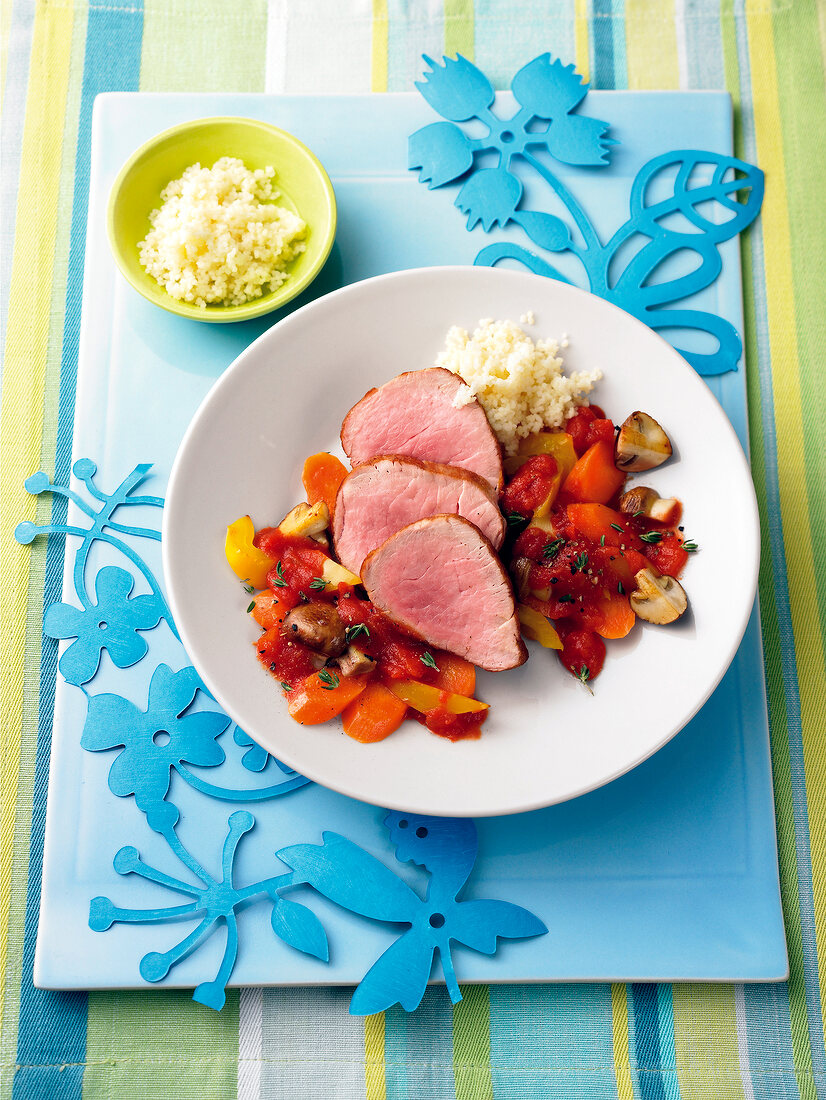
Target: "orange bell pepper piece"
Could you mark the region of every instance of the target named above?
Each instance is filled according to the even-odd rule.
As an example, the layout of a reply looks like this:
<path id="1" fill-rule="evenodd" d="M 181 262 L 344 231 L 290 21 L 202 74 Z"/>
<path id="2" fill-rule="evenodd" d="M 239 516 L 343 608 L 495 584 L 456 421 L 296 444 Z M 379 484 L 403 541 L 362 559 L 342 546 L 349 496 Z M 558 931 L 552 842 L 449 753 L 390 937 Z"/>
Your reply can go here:
<path id="1" fill-rule="evenodd" d="M 563 491 L 578 501 L 593 502 L 604 504 L 616 493 L 625 480 L 625 475 L 614 466 L 614 454 L 613 445 L 605 440 L 601 440 L 591 446 L 576 463 L 563 484 Z"/>
<path id="2" fill-rule="evenodd" d="M 246 515 L 238 519 L 227 528 L 225 552 L 228 563 L 237 576 L 257 589 L 267 588 L 267 574 L 274 564 L 274 559 L 253 545 L 254 527 L 250 516 Z"/>
<path id="3" fill-rule="evenodd" d="M 338 458 L 326 452 L 322 452 L 308 457 L 304 464 L 302 478 L 307 495 L 307 500 L 311 505 L 323 501 L 332 515 L 336 498 L 340 486 L 349 471 Z"/>
<path id="4" fill-rule="evenodd" d="M 408 706 L 385 686 L 376 682 L 368 683 L 364 691 L 344 709 L 342 714 L 344 730 L 350 737 L 362 743 L 375 743 L 386 738 L 400 726 L 407 712 Z"/>
<path id="5" fill-rule="evenodd" d="M 328 672 L 325 680 L 317 672 L 307 677 L 300 686 L 294 689 L 289 695 L 288 709 L 290 714 L 299 724 L 306 725 L 320 724 L 338 715 L 359 695 L 366 689 L 368 681 L 366 676 L 339 677 Z"/>

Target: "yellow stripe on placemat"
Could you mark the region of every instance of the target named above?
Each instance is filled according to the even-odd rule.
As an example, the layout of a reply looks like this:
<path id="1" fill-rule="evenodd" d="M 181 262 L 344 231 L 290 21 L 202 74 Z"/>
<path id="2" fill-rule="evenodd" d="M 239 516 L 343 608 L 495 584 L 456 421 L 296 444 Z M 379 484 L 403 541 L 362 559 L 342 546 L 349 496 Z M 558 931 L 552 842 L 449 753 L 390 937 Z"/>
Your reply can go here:
<path id="1" fill-rule="evenodd" d="M 474 59 L 475 47 L 474 0 L 443 0 L 444 24 L 444 51 L 446 56 L 453 57 L 460 54 L 472 61 Z"/>
<path id="2" fill-rule="evenodd" d="M 577 70 L 586 82 L 590 79 L 589 44 L 588 0 L 575 0 L 575 61 Z"/>
<path id="3" fill-rule="evenodd" d="M 386 92 L 388 85 L 388 41 L 389 33 L 388 10 L 388 0 L 373 0 L 372 7 L 373 21 L 372 26 L 371 71 L 371 92 Z"/>
<path id="4" fill-rule="evenodd" d="M 679 984 L 672 987 L 675 1055 L 681 1100 L 707 1100 L 709 1081 L 715 1082 L 714 1100 L 746 1100 L 742 1079 L 749 1066 L 741 1066 L 733 985 Z"/>
<path id="5" fill-rule="evenodd" d="M 365 1073 L 365 1086 L 366 1100 L 386 1100 L 385 1045 L 385 1013 L 379 1013 L 365 1017 L 364 1021 Z"/>
<path id="6" fill-rule="evenodd" d="M 629 1034 L 628 1029 L 627 986 L 623 984 L 612 984 L 611 989 L 613 1050 L 618 1100 L 634 1100 L 634 1095 L 629 1056 Z"/>
<path id="7" fill-rule="evenodd" d="M 824 657 L 811 542 L 811 520 L 804 468 L 805 461 L 794 293 L 783 140 L 771 11 L 760 1 L 746 4 L 746 14 L 758 163 L 770 169 L 762 209 L 767 307 L 778 459 L 778 473 L 792 621 L 797 655 L 804 751 L 807 761 L 816 758 Z M 816 829 L 811 829 L 813 886 L 816 925 L 826 911 L 826 896 L 822 860 L 815 849 Z M 826 952 L 820 951 L 818 961 L 822 1010 L 826 1016 Z M 808 1046 L 808 1036 L 801 1035 L 798 1042 Z M 819 947 L 825 940 L 821 930 Z"/>
<path id="8" fill-rule="evenodd" d="M 16 214 L 16 239 L 11 273 L 4 364 L 2 418 L 0 422 L 0 467 L 3 477 L 0 517 L 0 570 L 3 578 L 4 596 L 0 618 L 0 690 L 3 702 L 0 777 L 0 856 L 0 926 L 8 928 L 17 789 L 23 716 L 26 613 L 29 583 L 30 550 L 15 543 L 13 533 L 18 521 L 36 518 L 36 500 L 23 490 L 23 480 L 39 467 L 43 426 L 43 392 L 49 342 L 51 295 L 43 285 L 32 285 L 32 272 L 38 272 L 41 280 L 50 281 L 55 250 L 63 129 L 72 46 L 73 5 L 69 0 L 59 7 L 37 5 L 32 33 L 32 55 L 42 76 L 29 82 Z M 0 975 L 6 976 L 6 935 L 0 936 Z M 4 981 L 0 983 L 0 1013 L 4 1002 Z"/>
<path id="9" fill-rule="evenodd" d="M 628 82 L 628 89 L 649 89 L 663 90 L 679 88 L 679 66 L 673 5 L 663 0 L 625 0 L 625 33 Z"/>

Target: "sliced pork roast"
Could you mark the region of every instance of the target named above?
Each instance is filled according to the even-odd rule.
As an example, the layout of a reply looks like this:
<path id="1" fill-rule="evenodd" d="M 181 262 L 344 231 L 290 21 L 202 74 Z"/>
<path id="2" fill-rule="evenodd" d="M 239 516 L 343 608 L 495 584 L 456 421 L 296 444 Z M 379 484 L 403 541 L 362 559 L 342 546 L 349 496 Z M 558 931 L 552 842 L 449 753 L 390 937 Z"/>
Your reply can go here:
<path id="1" fill-rule="evenodd" d="M 341 438 L 343 448 L 355 467 L 379 455 L 403 455 L 426 461 L 444 463 L 470 470 L 485 480 L 498 492 L 502 485 L 502 467 L 500 447 L 482 406 L 474 399 L 460 407 L 453 405 L 454 398 L 468 386 L 459 376 L 444 368 L 431 368 L 401 374 L 378 389 L 371 390 L 348 413 L 342 425 Z"/>
<path id="2" fill-rule="evenodd" d="M 475 474 L 457 467 L 391 455 L 379 457 L 357 467 L 345 478 L 336 497 L 333 525 L 334 543 L 338 561 L 358 575 L 365 557 L 398 530 L 420 519 L 441 514 L 458 514 L 475 525 L 497 550 L 503 543 L 506 525 L 490 485 Z"/>
<path id="3" fill-rule="evenodd" d="M 519 666 L 527 659 L 527 651 L 521 639 L 512 590 L 506 574 L 490 544 L 474 525 L 459 516 L 441 515 L 420 520 L 398 531 L 368 555 L 362 567 L 362 580 L 372 602 L 398 625 L 433 646 L 453 652 L 484 669 L 498 671 Z"/>

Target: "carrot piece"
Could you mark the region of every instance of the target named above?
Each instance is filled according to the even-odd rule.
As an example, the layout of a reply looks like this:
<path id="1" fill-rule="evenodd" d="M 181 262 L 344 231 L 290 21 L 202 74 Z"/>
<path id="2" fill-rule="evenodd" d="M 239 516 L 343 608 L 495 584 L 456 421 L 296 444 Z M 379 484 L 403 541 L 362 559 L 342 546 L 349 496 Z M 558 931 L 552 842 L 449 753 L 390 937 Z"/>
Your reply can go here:
<path id="1" fill-rule="evenodd" d="M 625 637 L 635 625 L 636 617 L 627 596 L 616 593 L 609 593 L 597 606 L 594 610 L 594 620 L 592 629 L 604 639 L 617 639 Z"/>
<path id="2" fill-rule="evenodd" d="M 627 543 L 633 537 L 626 525 L 626 517 L 617 511 L 599 503 L 574 503 L 567 506 L 566 511 L 568 518 L 579 534 L 596 541 L 605 535 L 605 545 L 616 546 Z"/>
<path id="3" fill-rule="evenodd" d="M 271 589 L 267 589 L 255 596 L 253 602 L 254 606 L 251 613 L 256 622 L 266 631 L 281 625 L 290 608 L 290 605 Z"/>
<path id="4" fill-rule="evenodd" d="M 476 688 L 476 670 L 474 665 L 457 655 L 442 651 L 435 657 L 439 670 L 433 683 L 441 690 L 465 696 L 473 696 Z"/>
<path id="5" fill-rule="evenodd" d="M 321 680 L 318 673 L 313 673 L 290 693 L 288 707 L 289 713 L 299 724 L 306 725 L 320 724 L 340 714 L 367 686 L 367 678 L 363 676 L 357 677 L 343 677 L 332 685 Z"/>
<path id="6" fill-rule="evenodd" d="M 308 457 L 304 464 L 302 478 L 307 495 L 308 503 L 313 504 L 324 501 L 332 514 L 339 488 L 348 472 L 346 468 L 338 458 L 326 452 L 322 452 Z"/>
<path id="7" fill-rule="evenodd" d="M 613 446 L 605 440 L 601 440 L 591 446 L 576 463 L 563 484 L 563 491 L 576 500 L 605 504 L 616 492 L 624 482 L 626 476 L 614 466 L 614 455 Z"/>
<path id="8" fill-rule="evenodd" d="M 350 737 L 362 743 L 373 743 L 383 740 L 398 728 L 404 719 L 408 709 L 406 704 L 380 683 L 373 682 L 352 702 L 346 707 L 342 714 L 344 730 Z"/>

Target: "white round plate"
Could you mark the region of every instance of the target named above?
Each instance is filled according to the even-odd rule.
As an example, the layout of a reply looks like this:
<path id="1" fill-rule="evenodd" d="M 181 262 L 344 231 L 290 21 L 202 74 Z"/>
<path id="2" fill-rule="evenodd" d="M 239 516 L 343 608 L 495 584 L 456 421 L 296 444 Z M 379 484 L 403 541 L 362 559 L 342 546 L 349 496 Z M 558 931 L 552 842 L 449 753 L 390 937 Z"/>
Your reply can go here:
<path id="1" fill-rule="evenodd" d="M 758 514 L 749 469 L 735 432 L 705 383 L 667 343 L 639 321 L 598 297 L 551 279 L 506 270 L 467 266 L 411 270 L 378 277 L 344 288 L 293 313 L 254 342 L 216 382 L 190 425 L 173 466 L 164 515 L 163 561 L 172 611 L 189 656 L 220 705 L 258 743 L 299 772 L 349 796 L 382 806 L 430 815 L 485 816 L 525 811 L 569 799 L 614 779 L 649 757 L 686 724 L 713 691 L 735 654 L 754 602 L 759 554 Z M 310 728 L 294 723 L 276 682 L 261 668 L 253 648 L 258 629 L 244 611 L 249 598 L 223 558 L 226 526 L 248 512 L 257 528 L 276 524 L 304 496 L 300 478 L 304 457 L 324 449 L 339 453 L 340 421 L 367 390 L 402 372 L 432 366 L 452 324 L 472 330 L 481 318 L 518 320 L 530 310 L 535 314 L 534 338 L 567 336 L 565 370 L 600 368 L 605 374 L 592 397 L 617 424 L 638 408 L 660 420 L 674 444 L 674 459 L 636 480 L 683 500 L 686 534 L 701 544 L 683 575 L 691 607 L 679 622 L 666 628 L 638 624 L 627 639 L 608 643 L 606 664 L 591 693 L 563 669 L 555 655 L 530 642 L 530 659 L 520 670 L 478 676 L 477 695 L 492 705 L 481 739 L 450 743 L 410 720 L 384 742 L 365 746 L 346 737 L 338 720 Z"/>

